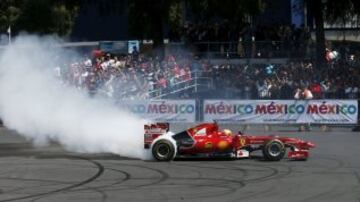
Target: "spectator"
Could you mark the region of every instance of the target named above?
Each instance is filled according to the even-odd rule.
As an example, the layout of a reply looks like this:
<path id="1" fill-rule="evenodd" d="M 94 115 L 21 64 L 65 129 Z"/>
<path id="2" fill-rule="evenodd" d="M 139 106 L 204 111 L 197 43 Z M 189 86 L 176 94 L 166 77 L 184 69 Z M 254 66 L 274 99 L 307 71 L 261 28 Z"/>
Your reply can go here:
<path id="1" fill-rule="evenodd" d="M 138 97 L 144 98 L 151 97 L 151 94 L 174 91 L 179 89 L 179 82 L 183 82 L 183 87 L 188 87 L 192 79 L 199 77 L 213 78 L 213 86 L 208 86 L 208 91 L 214 86 L 219 96 L 226 95 L 230 98 L 255 99 L 293 99 L 294 89 L 304 86 L 308 86 L 311 93 L 299 93 L 297 99 L 305 99 L 305 94 L 316 99 L 329 98 L 349 98 L 354 99 L 358 98 L 360 70 L 353 62 L 349 63 L 337 61 L 331 63 L 326 71 L 313 67 L 312 62 L 305 60 L 292 61 L 286 64 L 249 64 L 245 65 L 239 64 L 213 64 L 208 60 L 200 60 L 190 55 L 180 54 L 173 54 L 168 57 L 148 56 L 138 53 L 138 58 L 131 55 L 118 55 L 106 54 L 92 60 L 86 57 L 78 61 L 73 61 L 66 64 L 54 64 L 54 73 L 57 78 L 63 78 L 63 85 L 73 85 L 80 89 L 88 89 L 90 94 L 101 93 L 117 98 Z M 281 29 L 283 36 L 286 40 L 286 26 Z M 274 32 L 264 37 L 272 37 L 278 33 Z M 194 69 L 199 70 L 194 78 Z M 211 34 L 204 32 L 202 37 Z M 353 61 L 357 61 L 357 56 L 354 56 Z M 229 28 L 218 26 L 223 30 Z M 252 32 L 249 26 L 246 31 Z M 111 91 L 109 94 L 103 91 Z"/>
<path id="2" fill-rule="evenodd" d="M 292 99 L 292 95 L 291 97 L 293 90 L 293 89 L 289 83 L 290 82 L 285 82 L 283 83 L 285 84 L 281 85 L 280 90 L 280 98 L 285 99 Z"/>
<path id="3" fill-rule="evenodd" d="M 308 100 L 313 98 L 313 96 L 311 92 L 307 87 L 303 87 L 302 89 L 298 88 L 296 90 L 294 97 L 296 99 L 303 99 Z M 299 127 L 299 131 L 309 131 L 311 130 L 310 123 L 302 123 Z"/>
<path id="4" fill-rule="evenodd" d="M 322 97 L 322 95 L 320 83 L 319 83 L 315 80 L 314 80 L 309 89 L 310 91 L 311 92 L 312 92 L 314 99 L 321 99 Z"/>
<path id="5" fill-rule="evenodd" d="M 267 81 L 265 80 L 261 80 L 256 83 L 258 94 L 258 96 L 260 99 L 264 99 L 269 98 L 269 89 L 271 86 L 267 84 Z"/>

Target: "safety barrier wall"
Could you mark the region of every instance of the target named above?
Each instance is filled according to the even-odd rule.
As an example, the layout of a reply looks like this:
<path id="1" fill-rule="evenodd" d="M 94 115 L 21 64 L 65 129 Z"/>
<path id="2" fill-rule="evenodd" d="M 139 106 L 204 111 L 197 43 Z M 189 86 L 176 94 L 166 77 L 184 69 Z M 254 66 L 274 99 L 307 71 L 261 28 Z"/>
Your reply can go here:
<path id="1" fill-rule="evenodd" d="M 196 107 L 195 100 L 132 100 L 124 101 L 124 100 L 117 103 L 120 107 L 124 108 L 141 117 L 149 120 L 161 122 L 196 122 L 196 115 L 197 111 Z"/>
<path id="2" fill-rule="evenodd" d="M 190 122 L 203 121 L 207 122 L 216 121 L 223 123 L 256 124 L 299 124 L 304 123 L 330 125 L 338 124 L 341 125 L 354 125 L 358 124 L 359 109 L 358 100 L 266 100 L 230 100 L 226 99 L 210 100 L 180 100 L 137 100 L 121 101 L 117 104 L 122 107 L 141 117 L 154 121 L 173 122 Z"/>
<path id="3" fill-rule="evenodd" d="M 323 124 L 356 124 L 358 120 L 358 104 L 357 100 L 204 100 L 203 107 L 204 121 L 209 121 L 216 120 L 220 122 L 226 122 L 230 123 L 234 122 L 238 123 L 255 124 L 295 124 L 300 123 Z"/>

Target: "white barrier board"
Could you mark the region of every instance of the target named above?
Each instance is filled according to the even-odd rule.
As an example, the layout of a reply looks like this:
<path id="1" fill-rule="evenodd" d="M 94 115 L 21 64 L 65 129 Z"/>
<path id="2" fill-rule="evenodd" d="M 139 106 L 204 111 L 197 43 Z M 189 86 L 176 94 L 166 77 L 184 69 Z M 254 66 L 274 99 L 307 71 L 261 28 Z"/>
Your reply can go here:
<path id="1" fill-rule="evenodd" d="M 196 111 L 195 100 L 133 100 L 129 101 L 122 101 L 118 103 L 118 105 L 125 108 L 138 116 L 152 121 L 163 122 L 195 122 L 196 115 Z"/>
<path id="2" fill-rule="evenodd" d="M 220 122 L 253 123 L 273 124 L 282 123 L 310 123 L 333 124 L 353 124 L 357 123 L 358 115 L 358 104 L 357 100 L 205 100 L 203 105 L 204 121 L 209 122 L 215 120 Z"/>

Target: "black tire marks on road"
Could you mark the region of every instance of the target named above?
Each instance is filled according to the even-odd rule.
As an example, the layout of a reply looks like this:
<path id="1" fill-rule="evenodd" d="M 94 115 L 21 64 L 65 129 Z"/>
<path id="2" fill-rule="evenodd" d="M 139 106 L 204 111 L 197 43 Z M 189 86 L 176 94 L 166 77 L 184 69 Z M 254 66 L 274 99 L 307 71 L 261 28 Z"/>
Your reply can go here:
<path id="1" fill-rule="evenodd" d="M 69 156 L 65 155 L 64 158 L 70 159 L 83 160 L 87 161 L 91 163 L 97 167 L 97 172 L 92 176 L 84 180 L 59 189 L 52 190 L 52 191 L 34 194 L 18 197 L 16 197 L 5 199 L 0 200 L 0 202 L 5 202 L 22 200 L 29 199 L 37 197 L 45 196 L 53 194 L 58 193 L 64 192 L 84 185 L 89 183 L 93 181 L 102 175 L 104 171 L 104 167 L 99 163 L 98 162 L 84 157 L 78 156 Z"/>
<path id="2" fill-rule="evenodd" d="M 155 190 L 163 190 L 163 192 L 159 192 L 157 196 L 149 201 L 194 200 L 205 200 L 226 195 L 230 200 L 252 200 L 261 194 L 261 196 L 269 196 L 278 191 L 276 187 L 270 186 L 266 186 L 259 190 L 254 189 L 250 192 L 242 191 L 247 185 L 256 186 L 272 180 L 286 180 L 286 178 L 306 175 L 313 173 L 336 174 L 336 170 L 342 172 L 345 163 L 335 157 L 323 156 L 316 156 L 317 160 L 312 166 L 315 166 L 315 171 L 311 167 L 311 164 L 299 162 L 299 163 L 288 161 L 272 162 L 266 162 L 250 160 L 226 161 L 204 161 L 200 162 L 194 161 L 191 162 L 177 161 L 169 163 L 157 162 L 152 162 L 106 159 L 97 158 L 97 160 L 92 160 L 91 156 L 84 157 L 80 156 L 60 156 L 56 158 L 65 158 L 71 160 L 81 160 L 91 163 L 85 166 L 97 169 L 95 174 L 82 181 L 78 182 L 49 181 L 45 179 L 22 179 L 25 180 L 43 181 L 45 183 L 58 183 L 62 188 L 47 192 L 0 200 L 1 201 L 6 201 L 29 200 L 33 202 L 46 198 L 54 195 L 61 194 L 65 195 L 75 193 L 79 195 L 91 192 L 95 192 L 100 196 L 95 200 L 104 201 L 114 201 L 108 197 L 109 192 L 120 194 L 120 197 L 131 198 L 133 195 L 127 193 L 149 193 Z M 327 198 L 326 196 L 331 194 L 331 190 L 327 189 L 320 193 L 304 196 L 304 201 L 314 201 Z M 74 166 L 82 166 L 81 161 L 77 161 Z M 104 173 L 109 173 L 109 178 L 102 177 Z M 178 188 L 183 189 L 178 193 L 173 191 Z M 182 174 L 175 173 L 177 170 L 181 170 Z M 193 173 L 187 176 L 186 172 Z M 299 171 L 293 168 L 301 168 Z M 356 172 L 353 173 L 356 177 Z M 210 175 L 213 173 L 217 175 Z"/>

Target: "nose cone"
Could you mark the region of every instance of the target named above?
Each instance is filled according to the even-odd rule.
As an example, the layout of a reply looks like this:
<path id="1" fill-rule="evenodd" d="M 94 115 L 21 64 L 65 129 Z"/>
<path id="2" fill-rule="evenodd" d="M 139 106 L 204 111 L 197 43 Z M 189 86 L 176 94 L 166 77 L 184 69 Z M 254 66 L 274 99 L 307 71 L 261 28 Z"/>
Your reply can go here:
<path id="1" fill-rule="evenodd" d="M 311 148 L 315 148 L 316 145 L 315 144 L 311 142 L 307 142 L 308 147 Z"/>

